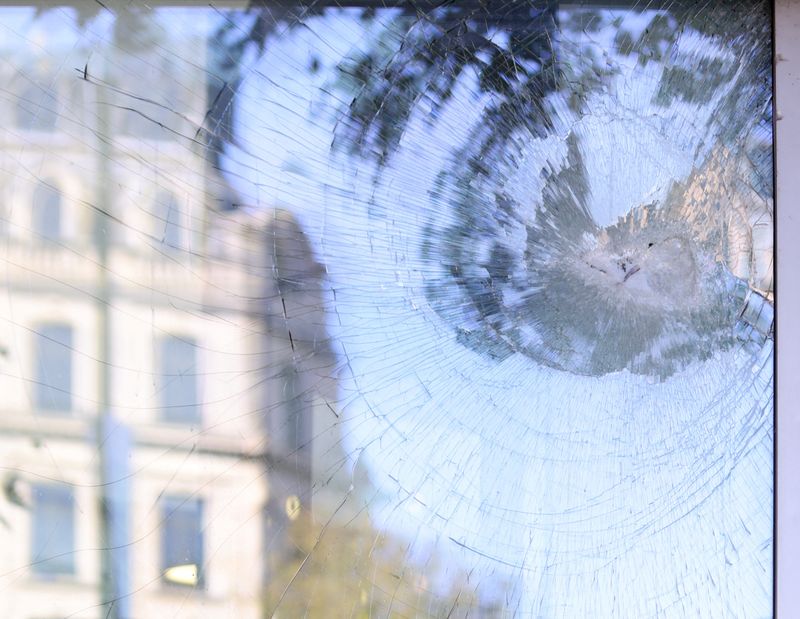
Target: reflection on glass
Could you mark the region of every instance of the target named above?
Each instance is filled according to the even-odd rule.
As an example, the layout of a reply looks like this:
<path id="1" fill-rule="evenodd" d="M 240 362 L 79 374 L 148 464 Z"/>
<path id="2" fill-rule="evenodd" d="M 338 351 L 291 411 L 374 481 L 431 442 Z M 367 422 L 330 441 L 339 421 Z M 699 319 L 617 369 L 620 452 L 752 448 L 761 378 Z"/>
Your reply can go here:
<path id="1" fill-rule="evenodd" d="M 61 238 L 62 217 L 61 194 L 50 178 L 38 184 L 34 192 L 31 207 L 33 232 L 39 239 L 47 241 L 55 241 Z"/>
<path id="2" fill-rule="evenodd" d="M 29 75 L 19 78 L 24 87 L 17 100 L 16 111 L 16 125 L 21 129 L 31 131 L 53 132 L 56 127 L 58 116 L 57 95 L 50 84 L 42 84 L 34 76 L 34 82 Z"/>
<path id="3" fill-rule="evenodd" d="M 156 236 L 160 238 L 162 244 L 168 248 L 177 249 L 181 248 L 181 243 L 182 229 L 180 207 L 174 195 L 168 192 L 162 192 L 157 199 L 155 205 L 156 217 L 157 225 Z"/>
<path id="4" fill-rule="evenodd" d="M 31 512 L 31 571 L 38 576 L 70 575 L 75 573 L 75 503 L 72 490 L 68 487 L 40 484 L 33 486 Z"/>
<path id="5" fill-rule="evenodd" d="M 72 407 L 72 340 L 72 329 L 69 325 L 61 324 L 51 324 L 38 327 L 35 337 L 36 341 L 35 351 L 36 359 L 36 381 L 34 391 L 36 408 L 42 411 L 68 412 Z"/>
<path id="6" fill-rule="evenodd" d="M 203 587 L 202 572 L 198 572 L 198 566 L 203 566 L 203 504 L 201 500 L 188 497 L 168 497 L 162 500 L 162 535 L 161 563 L 165 582 L 178 585 L 197 587 Z"/>
<path id="7" fill-rule="evenodd" d="M 0 103 L 15 120 L 0 130 L 8 223 L 0 307 L 0 466 L 4 472 L 0 512 L 0 617 L 143 617 L 766 617 L 771 613 L 772 563 L 773 216 L 770 18 L 766 3 L 575 4 L 469 2 L 446 4 L 280 3 L 149 8 L 129 3 L 1 9 L 0 71 L 12 83 Z"/>

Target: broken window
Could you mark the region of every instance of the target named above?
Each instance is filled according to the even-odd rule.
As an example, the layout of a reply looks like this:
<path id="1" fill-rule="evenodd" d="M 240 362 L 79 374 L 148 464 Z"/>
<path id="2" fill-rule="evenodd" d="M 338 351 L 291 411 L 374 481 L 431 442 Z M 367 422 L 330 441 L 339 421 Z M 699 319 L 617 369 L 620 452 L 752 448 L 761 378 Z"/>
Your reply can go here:
<path id="1" fill-rule="evenodd" d="M 51 478 L 81 485 L 73 506 L 86 517 L 91 587 L 35 598 L 12 575 L 33 560 L 13 551 L 0 581 L 12 602 L 0 616 L 35 603 L 41 615 L 141 616 L 242 616 L 599 617 L 769 616 L 772 610 L 774 259 L 772 56 L 772 10 L 767 2 L 578 3 L 469 1 L 456 3 L 290 2 L 143 7 L 122 2 L 0 9 L 7 36 L 0 73 L 15 83 L 0 102 L 18 121 L 4 132 L 3 170 L 15 184 L 39 183 L 38 198 L 10 190 L 7 211 L 22 223 L 28 208 L 38 237 L 59 238 L 63 213 L 49 174 L 56 174 L 76 208 L 75 246 L 8 243 L 0 309 L 0 383 L 9 411 L 68 408 L 80 397 L 81 415 L 44 424 L 32 415 L 0 415 L 0 464 L 28 483 Z M 20 317 L 33 315 L 45 325 L 81 324 L 81 350 L 61 331 L 28 337 Z M 12 549 L 25 507 L 8 488 L 0 504 Z M 70 94 L 68 110 L 47 97 L 54 85 Z M 47 125 L 46 137 L 18 130 Z M 111 242 L 114 227 L 130 245 Z M 160 249 L 139 252 L 134 241 Z"/>

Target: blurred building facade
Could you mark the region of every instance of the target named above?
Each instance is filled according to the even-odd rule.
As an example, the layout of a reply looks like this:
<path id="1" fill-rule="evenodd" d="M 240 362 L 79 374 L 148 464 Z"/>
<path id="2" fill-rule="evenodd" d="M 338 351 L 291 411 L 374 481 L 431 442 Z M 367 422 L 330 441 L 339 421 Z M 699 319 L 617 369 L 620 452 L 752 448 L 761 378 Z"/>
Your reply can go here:
<path id="1" fill-rule="evenodd" d="M 324 523 L 330 523 L 338 511 L 341 518 L 352 518 L 352 501 L 344 508 L 349 490 L 349 466 L 341 441 L 341 415 L 336 376 L 340 370 L 328 335 L 323 266 L 315 256 L 309 241 L 296 218 L 286 210 L 268 209 L 249 213 L 245 212 L 227 216 L 224 222 L 235 230 L 219 247 L 240 249 L 241 254 L 228 256 L 230 261 L 247 265 L 251 284 L 245 285 L 248 313 L 260 320 L 261 335 L 259 361 L 263 381 L 258 399 L 264 406 L 262 431 L 267 441 L 265 462 L 269 475 L 270 492 L 266 507 L 264 552 L 267 581 L 297 551 L 287 533 L 293 522 L 303 515 Z"/>
<path id="2" fill-rule="evenodd" d="M 323 273 L 294 218 L 277 210 L 259 215 L 216 212 L 221 185 L 214 184 L 202 142 L 193 138 L 207 107 L 202 35 L 159 37 L 159 28 L 141 27 L 91 47 L 42 39 L 39 47 L 11 41 L 0 71 L 10 88 L 0 106 L 11 121 L 0 130 L 3 277 L 0 281 L 0 479 L 4 491 L 0 497 L 0 616 L 10 619 L 73 617 L 260 617 L 262 588 L 271 566 L 286 553 L 285 526 L 310 506 L 320 466 L 337 466 L 335 384 L 328 379 L 334 361 L 326 339 L 320 284 Z M 27 42 L 42 36 L 32 27 Z"/>

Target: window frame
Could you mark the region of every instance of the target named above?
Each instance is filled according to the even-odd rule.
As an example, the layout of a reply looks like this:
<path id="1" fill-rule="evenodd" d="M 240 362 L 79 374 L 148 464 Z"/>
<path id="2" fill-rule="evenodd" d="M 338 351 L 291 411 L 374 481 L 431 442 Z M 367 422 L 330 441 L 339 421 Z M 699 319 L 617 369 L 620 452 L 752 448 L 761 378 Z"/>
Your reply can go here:
<path id="1" fill-rule="evenodd" d="M 800 117 L 794 110 L 800 98 L 800 85 L 798 61 L 800 57 L 800 4 L 791 0 L 776 0 L 773 4 L 773 32 L 774 40 L 773 77 L 775 212 L 774 253 L 776 292 L 775 342 L 786 342 L 785 346 L 776 344 L 775 366 L 774 451 L 774 573 L 774 609 L 776 617 L 790 617 L 800 605 L 800 589 L 795 585 L 800 579 L 800 455 L 797 448 L 800 443 L 800 380 L 800 350 L 790 342 L 800 342 L 800 279 L 795 271 L 800 261 L 800 220 L 794 215 L 792 206 L 800 192 L 800 178 L 796 171 L 800 164 Z"/>

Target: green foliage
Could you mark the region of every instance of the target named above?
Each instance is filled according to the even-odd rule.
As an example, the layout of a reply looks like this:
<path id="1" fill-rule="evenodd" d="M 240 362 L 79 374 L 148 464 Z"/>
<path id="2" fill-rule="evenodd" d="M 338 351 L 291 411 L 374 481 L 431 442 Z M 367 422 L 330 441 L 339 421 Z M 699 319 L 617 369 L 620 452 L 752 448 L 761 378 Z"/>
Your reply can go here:
<path id="1" fill-rule="evenodd" d="M 433 617 L 501 617 L 500 607 L 479 605 L 475 582 L 471 583 L 468 574 L 444 565 L 434 557 L 429 557 L 424 564 L 415 563 L 409 556 L 407 544 L 402 540 L 377 531 L 364 516 L 340 525 L 331 524 L 324 526 L 313 521 L 306 511 L 289 524 L 287 532 L 292 548 L 275 572 L 269 575 L 264 597 L 265 618 L 280 619 L 300 617 L 318 618 Z M 447 584 L 443 586 L 439 579 L 442 575 Z"/>
<path id="2" fill-rule="evenodd" d="M 486 110 L 487 118 L 501 114 L 510 106 L 516 118 L 532 127 L 537 133 L 550 127 L 549 118 L 541 103 L 544 96 L 557 88 L 559 74 L 554 46 L 556 24 L 555 3 L 505 3 L 489 1 L 477 4 L 469 3 L 449 5 L 434 9 L 418 19 L 399 13 L 394 26 L 402 43 L 395 53 L 387 56 L 380 47 L 371 49 L 353 63 L 342 65 L 341 70 L 356 86 L 356 93 L 350 105 L 343 142 L 353 154 L 374 156 L 382 166 L 397 147 L 416 104 L 423 98 L 432 105 L 432 119 L 451 98 L 456 84 L 468 69 L 474 74 L 481 92 L 496 96 L 497 103 Z"/>

